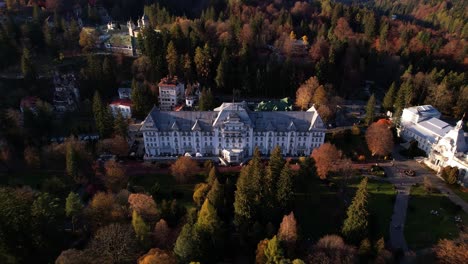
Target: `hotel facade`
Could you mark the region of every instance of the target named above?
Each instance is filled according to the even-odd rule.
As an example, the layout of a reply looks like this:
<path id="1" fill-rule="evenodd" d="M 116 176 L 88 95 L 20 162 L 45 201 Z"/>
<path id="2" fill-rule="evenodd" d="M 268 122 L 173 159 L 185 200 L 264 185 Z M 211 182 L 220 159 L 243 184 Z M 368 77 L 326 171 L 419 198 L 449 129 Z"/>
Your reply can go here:
<path id="1" fill-rule="evenodd" d="M 282 154 L 287 156 L 310 155 L 313 149 L 321 146 L 324 142 L 326 129 L 322 120 L 314 107 L 306 111 L 286 111 L 256 112 L 249 109 L 246 103 L 225 103 L 212 111 L 161 111 L 154 107 L 142 124 L 141 130 L 143 134 L 145 147 L 145 159 L 155 159 L 169 155 L 188 155 L 196 157 L 207 156 L 219 156 L 229 163 L 237 163 L 253 155 L 254 150 L 257 146 L 262 153 L 268 155 L 278 145 L 282 150 Z"/>

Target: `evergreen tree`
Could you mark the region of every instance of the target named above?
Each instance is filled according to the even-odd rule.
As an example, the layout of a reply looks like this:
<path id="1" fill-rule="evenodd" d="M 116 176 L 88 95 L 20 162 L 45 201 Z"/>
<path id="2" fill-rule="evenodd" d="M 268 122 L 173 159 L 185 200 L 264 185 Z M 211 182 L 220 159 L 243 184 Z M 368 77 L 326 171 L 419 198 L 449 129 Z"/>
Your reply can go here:
<path id="1" fill-rule="evenodd" d="M 195 227 L 193 223 L 188 222 L 183 226 L 182 230 L 176 240 L 174 247 L 174 252 L 183 264 L 192 261 L 200 260 L 201 256 L 201 239 L 200 234 Z"/>
<path id="2" fill-rule="evenodd" d="M 213 235 L 217 232 L 218 232 L 221 226 L 220 220 L 219 220 L 216 209 L 215 208 L 209 200 L 210 199 L 205 199 L 205 200 L 199 212 L 198 219 L 196 223 L 196 227 L 200 229 L 200 231 Z"/>
<path id="3" fill-rule="evenodd" d="M 114 122 L 112 113 L 110 107 L 109 107 L 106 105 L 103 106 L 102 115 L 102 126 L 100 130 L 100 133 L 101 137 L 106 138 L 110 137 L 112 135 L 113 131 L 113 126 Z"/>
<path id="4" fill-rule="evenodd" d="M 212 186 L 210 190 L 207 195 L 207 199 L 214 207 L 218 211 L 224 207 L 224 185 L 220 184 L 218 180 L 219 179 L 214 179 Z"/>
<path id="5" fill-rule="evenodd" d="M 144 221 L 142 217 L 138 215 L 138 213 L 134 210 L 132 214 L 132 225 L 135 232 L 135 234 L 137 238 L 142 244 L 146 244 L 150 233 L 150 228 Z"/>
<path id="6" fill-rule="evenodd" d="M 394 109 L 393 118 L 394 122 L 398 124 L 402 114 L 403 110 L 405 106 L 404 94 L 404 90 L 400 87 L 396 96 L 394 104 Z"/>
<path id="7" fill-rule="evenodd" d="M 183 60 L 182 65 L 185 81 L 188 83 L 192 81 L 193 76 L 192 67 L 192 62 L 189 54 L 188 53 L 183 56 Z"/>
<path id="8" fill-rule="evenodd" d="M 368 192 L 367 190 L 368 178 L 363 178 L 361 182 L 358 187 L 356 194 L 347 210 L 347 217 L 344 222 L 342 229 L 343 234 L 350 242 L 357 243 L 367 236 L 368 230 Z"/>
<path id="9" fill-rule="evenodd" d="M 80 199 L 79 195 L 71 191 L 66 199 L 65 212 L 67 217 L 71 217 L 72 219 L 73 230 L 74 230 L 77 219 L 83 208 L 83 205 Z"/>
<path id="10" fill-rule="evenodd" d="M 376 100 L 374 94 L 372 94 L 367 103 L 366 108 L 366 113 L 365 120 L 367 124 L 368 125 L 373 122 L 375 114 L 375 112 Z"/>
<path id="11" fill-rule="evenodd" d="M 278 240 L 276 235 L 271 239 L 269 240 L 264 250 L 264 254 L 266 258 L 266 263 L 271 264 L 276 264 L 287 263 L 285 258 L 284 255 L 283 249 L 281 248 L 280 241 Z"/>
<path id="12" fill-rule="evenodd" d="M 101 77 L 107 90 L 112 91 L 116 89 L 117 87 L 117 81 L 116 83 L 117 77 L 115 73 L 114 64 L 111 57 L 110 59 L 107 55 L 103 60 L 102 67 L 102 77 Z"/>
<path id="13" fill-rule="evenodd" d="M 136 80 L 133 80 L 132 85 L 132 112 L 135 117 L 140 118 L 144 118 L 148 113 L 151 109 L 152 105 L 152 97 L 149 93 L 147 87 L 143 84 L 138 83 Z"/>
<path id="14" fill-rule="evenodd" d="M 96 127 L 98 131 L 101 131 L 102 127 L 102 115 L 103 106 L 102 101 L 100 95 L 98 91 L 95 91 L 93 98 L 93 103 L 92 107 L 95 121 Z"/>
<path id="15" fill-rule="evenodd" d="M 414 88 L 412 83 L 410 79 L 407 79 L 400 87 L 401 97 L 402 95 L 403 101 L 403 108 L 409 107 L 410 106 L 413 99 L 413 92 Z M 410 65 L 410 67 L 408 70 L 412 67 Z"/>
<path id="16" fill-rule="evenodd" d="M 364 17 L 363 21 L 364 27 L 364 32 L 368 39 L 371 40 L 372 40 L 375 34 L 375 23 L 376 25 L 375 17 L 373 12 L 368 12 Z"/>
<path id="17" fill-rule="evenodd" d="M 283 168 L 280 174 L 279 181 L 278 179 L 276 190 L 277 190 L 276 197 L 279 206 L 283 211 L 288 210 L 294 196 L 293 187 L 293 177 L 292 172 L 288 163 L 286 163 L 283 167 Z"/>
<path id="18" fill-rule="evenodd" d="M 225 48 L 222 53 L 220 62 L 219 63 L 217 69 L 215 80 L 216 84 L 218 88 L 224 88 L 226 83 L 225 84 L 226 76 L 226 71 L 228 59 L 227 52 L 226 48 Z"/>
<path id="19" fill-rule="evenodd" d="M 51 27 L 50 29 L 49 23 L 46 21 L 43 26 L 43 32 L 45 45 L 47 50 L 50 54 L 54 54 L 56 52 L 57 46 L 56 41 L 57 43 L 55 32 Z"/>
<path id="20" fill-rule="evenodd" d="M 213 105 L 213 96 L 210 89 L 203 88 L 201 94 L 199 102 L 199 110 L 202 111 L 208 111 L 212 109 Z"/>
<path id="21" fill-rule="evenodd" d="M 278 189 L 277 188 L 278 181 L 280 177 L 281 172 L 285 162 L 282 156 L 281 149 L 278 145 L 273 150 L 271 154 L 265 177 L 263 184 L 264 184 L 263 189 L 264 193 L 261 194 L 263 200 L 262 204 L 264 205 L 265 215 L 270 215 L 269 219 L 276 217 L 279 209 L 276 198 Z"/>
<path id="22" fill-rule="evenodd" d="M 70 144 L 67 144 L 66 159 L 66 169 L 68 176 L 69 176 L 77 182 L 79 181 L 79 175 L 78 156 L 72 144 L 68 143 Z"/>
<path id="23" fill-rule="evenodd" d="M 390 87 L 388 91 L 386 93 L 383 100 L 382 105 L 383 109 L 388 111 L 392 111 L 393 109 L 395 99 L 395 95 L 396 91 L 395 90 L 395 82 L 393 82 Z"/>
<path id="24" fill-rule="evenodd" d="M 114 122 L 114 133 L 123 137 L 123 138 L 127 138 L 128 124 L 127 122 L 120 111 L 117 114 L 117 115 Z"/>
<path id="25" fill-rule="evenodd" d="M 237 189 L 235 193 L 234 211 L 235 215 L 235 224 L 239 227 L 247 227 L 253 224 L 258 218 L 261 200 L 264 171 L 261 161 L 260 152 L 256 147 L 252 159 L 247 166 L 242 168 L 240 175 L 237 182 Z"/>
<path id="26" fill-rule="evenodd" d="M 170 76 L 174 76 L 176 74 L 178 58 L 177 51 L 175 47 L 173 42 L 172 41 L 168 44 L 166 56 L 167 65 L 169 73 Z"/>
<path id="27" fill-rule="evenodd" d="M 211 186 L 213 185 L 215 180 L 217 180 L 217 174 L 216 167 L 214 166 L 212 166 L 209 172 L 208 178 L 207 179 L 207 183 Z"/>
<path id="28" fill-rule="evenodd" d="M 74 217 L 78 215 L 81 211 L 83 209 L 83 205 L 78 194 L 73 192 L 70 192 L 66 199 L 66 204 L 65 208 L 66 216 L 69 217 Z"/>
<path id="29" fill-rule="evenodd" d="M 23 48 L 23 53 L 21 59 L 21 68 L 25 81 L 30 82 L 34 81 L 36 78 L 36 72 L 33 61 L 32 62 L 31 54 L 30 50 L 27 48 Z"/>
<path id="30" fill-rule="evenodd" d="M 210 75 L 210 71 L 212 59 L 211 50 L 208 44 L 204 44 L 206 45 L 202 48 L 198 47 L 196 48 L 195 53 L 194 60 L 198 76 L 200 80 L 206 83 Z"/>

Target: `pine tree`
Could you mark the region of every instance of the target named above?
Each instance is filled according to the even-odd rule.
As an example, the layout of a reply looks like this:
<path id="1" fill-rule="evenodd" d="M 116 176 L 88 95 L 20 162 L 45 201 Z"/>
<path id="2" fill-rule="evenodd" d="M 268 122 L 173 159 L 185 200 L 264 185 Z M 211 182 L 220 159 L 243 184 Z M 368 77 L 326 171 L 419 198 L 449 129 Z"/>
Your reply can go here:
<path id="1" fill-rule="evenodd" d="M 111 136 L 113 131 L 113 126 L 114 122 L 112 113 L 110 109 L 111 108 L 106 105 L 103 106 L 102 115 L 102 126 L 100 132 L 100 133 L 103 138 L 107 138 Z"/>
<path id="2" fill-rule="evenodd" d="M 189 54 L 188 53 L 183 56 L 182 69 L 183 67 L 184 77 L 186 82 L 191 82 L 192 80 L 193 73 L 192 70 L 192 61 Z"/>
<path id="3" fill-rule="evenodd" d="M 210 89 L 203 88 L 201 94 L 199 102 L 199 110 L 202 111 L 208 111 L 212 109 L 213 105 L 213 96 Z"/>
<path id="4" fill-rule="evenodd" d="M 23 48 L 23 53 L 21 59 L 21 67 L 22 73 L 24 77 L 24 80 L 28 82 L 32 82 L 35 80 L 36 76 L 36 71 L 34 67 L 34 63 L 32 62 L 31 53 L 29 49 L 27 48 Z"/>
<path id="5" fill-rule="evenodd" d="M 404 108 L 410 106 L 413 99 L 413 92 L 414 88 L 412 83 L 410 79 L 407 79 L 400 87 L 400 89 L 403 100 L 403 104 Z"/>
<path id="6" fill-rule="evenodd" d="M 127 122 L 124 118 L 121 112 L 119 111 L 117 114 L 117 115 L 114 122 L 114 133 L 123 137 L 123 138 L 127 138 L 128 123 Z"/>
<path id="7" fill-rule="evenodd" d="M 175 243 L 174 248 L 174 252 L 181 261 L 183 263 L 187 263 L 191 261 L 199 260 L 201 256 L 201 238 L 199 233 L 195 228 L 194 224 L 189 222 L 184 225 Z"/>
<path id="8" fill-rule="evenodd" d="M 367 208 L 368 204 L 368 192 L 367 190 L 368 178 L 364 178 L 359 185 L 356 194 L 347 210 L 347 217 L 344 222 L 342 229 L 343 234 L 350 242 L 357 243 L 367 236 L 368 230 L 368 212 Z"/>
<path id="9" fill-rule="evenodd" d="M 402 114 L 403 110 L 405 106 L 404 94 L 404 90 L 400 87 L 400 89 L 399 89 L 395 99 L 394 108 L 393 118 L 394 122 L 398 124 Z"/>
<path id="10" fill-rule="evenodd" d="M 223 208 L 224 202 L 224 185 L 220 184 L 218 180 L 219 179 L 214 179 L 212 186 L 210 190 L 207 195 L 207 198 L 214 207 L 218 211 Z"/>
<path id="11" fill-rule="evenodd" d="M 267 245 L 264 251 L 265 256 L 268 264 L 276 264 L 285 263 L 284 253 L 282 248 L 281 247 L 280 242 L 277 238 L 277 236 L 274 236 L 273 238 L 269 240 Z"/>
<path id="12" fill-rule="evenodd" d="M 176 49 L 173 42 L 169 42 L 167 49 L 166 58 L 169 74 L 170 76 L 174 76 L 176 74 L 178 58 L 177 50 Z"/>
<path id="13" fill-rule="evenodd" d="M 71 217 L 72 219 L 73 230 L 74 230 L 78 215 L 80 214 L 83 208 L 83 205 L 80 199 L 79 195 L 71 191 L 66 199 L 65 212 L 67 217 Z"/>
<path id="14" fill-rule="evenodd" d="M 294 196 L 293 187 L 293 177 L 292 172 L 288 163 L 286 163 L 283 167 L 283 168 L 280 174 L 279 180 L 278 180 L 276 189 L 277 191 L 276 195 L 276 199 L 280 208 L 283 210 L 287 210 L 291 204 L 292 201 Z"/>
<path id="15" fill-rule="evenodd" d="M 368 126 L 374 120 L 375 112 L 376 100 L 374 94 L 372 94 L 367 103 L 366 108 L 366 113 L 365 120 Z"/>
<path id="16" fill-rule="evenodd" d="M 102 119 L 103 113 L 102 114 L 103 108 L 102 101 L 100 95 L 98 91 L 95 91 L 93 98 L 93 105 L 92 105 L 95 122 L 97 130 L 100 132 L 102 131 L 103 123 Z"/>
<path id="17" fill-rule="evenodd" d="M 78 194 L 73 192 L 70 192 L 66 199 L 66 204 L 65 208 L 66 216 L 68 217 L 72 217 L 76 216 L 80 213 L 83 208 L 83 205 Z"/>
<path id="18" fill-rule="evenodd" d="M 66 169 L 68 176 L 72 177 L 77 183 L 78 181 L 78 160 L 77 154 L 73 147 L 73 145 L 69 143 L 68 145 L 67 143 L 66 160 Z"/>
<path id="19" fill-rule="evenodd" d="M 205 199 L 205 200 L 199 212 L 198 219 L 196 223 L 196 227 L 200 229 L 203 232 L 213 235 L 218 231 L 221 225 L 220 221 L 218 217 L 217 212 L 215 208 L 209 200 L 210 199 Z"/>
<path id="20" fill-rule="evenodd" d="M 208 178 L 207 179 L 207 183 L 211 186 L 213 185 L 215 180 L 217 180 L 217 174 L 216 167 L 214 166 L 212 166 L 209 172 Z"/>
<path id="21" fill-rule="evenodd" d="M 139 241 L 144 244 L 148 242 L 147 241 L 150 231 L 150 227 L 144 221 L 142 217 L 138 215 L 138 213 L 134 210 L 132 214 L 132 225 L 136 236 Z"/>
<path id="22" fill-rule="evenodd" d="M 136 80 L 133 80 L 132 85 L 132 112 L 134 116 L 138 118 L 142 118 L 146 116 L 151 109 L 152 105 L 151 100 L 151 96 L 148 91 L 146 86 L 143 84 L 138 83 Z"/>
<path id="23" fill-rule="evenodd" d="M 205 44 L 204 48 L 197 47 L 195 51 L 195 55 L 194 60 L 197 72 L 199 78 L 205 82 L 207 81 L 209 76 L 210 76 L 210 69 L 212 60 L 211 55 L 211 50 L 208 44 Z"/>
<path id="24" fill-rule="evenodd" d="M 265 217 L 269 219 L 275 219 L 280 216 L 280 212 L 282 208 L 278 205 L 277 197 L 278 193 L 277 187 L 281 172 L 285 162 L 282 156 L 281 149 L 278 145 L 273 150 L 270 156 L 269 164 L 264 177 L 262 190 L 261 197 L 262 202 L 261 203 L 263 211 L 262 214 Z"/>
<path id="25" fill-rule="evenodd" d="M 382 107 L 386 110 L 389 111 L 393 110 L 394 103 L 395 99 L 396 88 L 395 87 L 395 82 L 393 82 L 388 90 L 385 95 L 382 103 Z"/>
<path id="26" fill-rule="evenodd" d="M 220 61 L 218 65 L 215 80 L 216 84 L 218 88 L 224 88 L 225 86 L 226 74 L 227 60 L 228 62 L 227 51 L 225 48 L 222 53 Z"/>
<path id="27" fill-rule="evenodd" d="M 248 166 L 242 168 L 240 175 L 237 182 L 237 189 L 235 193 L 234 211 L 235 215 L 235 224 L 239 227 L 243 227 L 251 225 L 257 220 L 261 199 L 264 170 L 261 163 L 260 151 L 256 148 L 253 156 Z"/>

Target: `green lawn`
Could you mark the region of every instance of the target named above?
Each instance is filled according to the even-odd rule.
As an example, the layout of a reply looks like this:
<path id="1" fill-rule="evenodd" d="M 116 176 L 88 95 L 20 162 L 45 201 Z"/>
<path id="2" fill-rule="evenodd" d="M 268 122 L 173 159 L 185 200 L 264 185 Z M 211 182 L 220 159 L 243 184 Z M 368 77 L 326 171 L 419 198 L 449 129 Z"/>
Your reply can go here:
<path id="1" fill-rule="evenodd" d="M 162 199 L 166 199 L 170 200 L 175 199 L 182 204 L 187 207 L 193 206 L 192 197 L 194 188 L 196 183 L 180 184 L 176 183 L 174 177 L 170 175 L 166 174 L 146 174 L 144 175 L 138 175 L 130 177 L 130 184 L 133 186 L 142 187 L 146 192 L 150 192 L 152 187 L 156 183 L 158 183 L 160 187 L 159 193 L 154 197 L 156 201 L 160 202 Z M 198 177 L 196 182 L 202 182 L 202 176 Z"/>
<path id="2" fill-rule="evenodd" d="M 312 177 L 298 184 L 299 192 L 296 193 L 295 208 L 296 217 L 304 237 L 316 240 L 327 234 L 340 234 L 342 225 L 346 214 L 346 205 L 343 197 L 349 197 L 346 199 L 350 202 L 361 178 L 353 178 L 347 187 L 347 196 L 339 195 L 337 186 L 341 178 L 335 178 L 331 180 L 332 184 L 328 184 L 314 177 Z M 370 235 L 373 240 L 388 236 L 388 229 L 393 211 L 395 192 L 392 184 L 383 181 L 369 180 L 368 190 L 370 194 L 369 200 L 370 226 Z"/>
<path id="3" fill-rule="evenodd" d="M 411 194 L 409 202 L 405 227 L 405 237 L 410 248 L 415 249 L 420 249 L 429 247 L 435 244 L 440 239 L 457 237 L 459 233 L 459 228 L 454 219 L 455 216 L 459 216 L 463 219 L 463 223 L 468 222 L 468 215 L 454 204 L 446 197 L 442 194 L 438 193 L 427 193 L 422 186 L 411 188 Z M 430 214 L 431 210 L 437 210 L 439 215 Z"/>
<path id="4" fill-rule="evenodd" d="M 63 173 L 37 170 L 39 171 L 32 171 L 28 170 L 26 171 L 17 172 L 11 173 L 0 173 L 0 184 L 12 186 L 21 186 L 26 185 L 39 189 L 44 181 L 45 180 L 51 178 L 55 176 L 59 177 L 63 176 Z"/>
<path id="5" fill-rule="evenodd" d="M 356 158 L 360 155 L 364 155 L 367 158 L 371 158 L 371 154 L 368 149 L 367 144 L 365 140 L 364 135 L 354 135 L 350 133 L 352 132 L 348 130 L 346 131 L 342 131 L 331 135 L 327 133 L 328 140 L 333 144 L 337 146 L 347 157 Z"/>

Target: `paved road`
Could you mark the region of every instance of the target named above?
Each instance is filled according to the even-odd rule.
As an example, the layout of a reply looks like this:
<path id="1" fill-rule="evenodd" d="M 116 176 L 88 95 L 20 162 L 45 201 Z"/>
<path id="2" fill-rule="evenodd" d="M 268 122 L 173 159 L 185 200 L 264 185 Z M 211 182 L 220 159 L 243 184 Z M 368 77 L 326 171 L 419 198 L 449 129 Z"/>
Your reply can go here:
<path id="1" fill-rule="evenodd" d="M 410 185 L 406 185 L 398 188 L 398 193 L 396 197 L 394 207 L 394 211 L 389 229 L 390 240 L 390 244 L 392 248 L 397 249 L 399 248 L 407 252 L 408 248 L 404 235 L 404 226 L 406 218 L 406 214 L 408 203 L 410 191 Z"/>
<path id="2" fill-rule="evenodd" d="M 461 206 L 464 211 L 468 213 L 468 204 L 451 190 L 442 179 L 436 176 L 434 172 L 424 167 L 413 159 L 407 159 L 398 154 L 399 148 L 396 148 L 393 154 L 395 160 L 392 165 L 391 163 L 381 164 L 388 176 L 388 181 L 394 184 L 398 192 L 396 197 L 392 219 L 389 229 L 391 248 L 407 251 L 408 247 L 404 235 L 404 229 L 411 186 L 412 185 L 417 183 L 422 184 L 425 176 L 428 176 L 434 187 L 438 189 L 448 197 L 453 202 Z M 416 171 L 416 177 L 408 177 L 402 171 L 410 169 Z"/>

